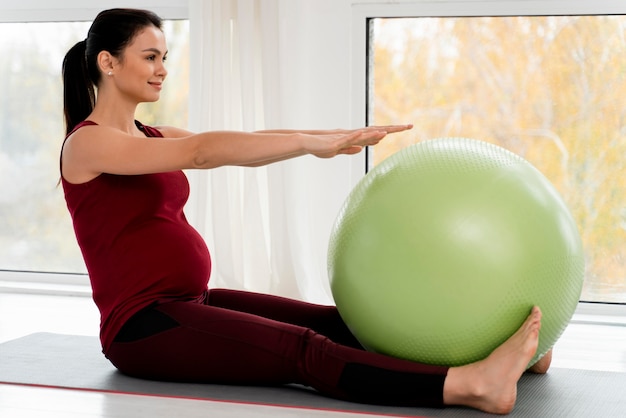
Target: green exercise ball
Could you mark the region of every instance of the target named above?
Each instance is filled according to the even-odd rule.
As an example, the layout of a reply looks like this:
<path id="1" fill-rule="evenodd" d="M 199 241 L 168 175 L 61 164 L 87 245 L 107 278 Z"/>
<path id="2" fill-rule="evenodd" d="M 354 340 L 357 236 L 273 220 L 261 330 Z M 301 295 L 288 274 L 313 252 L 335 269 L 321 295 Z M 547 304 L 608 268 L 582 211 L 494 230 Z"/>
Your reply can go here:
<path id="1" fill-rule="evenodd" d="M 496 145 L 467 138 L 443 138 L 418 143 L 396 153 L 376 166 L 352 190 L 340 212 L 331 233 L 328 255 L 330 285 L 337 308 L 349 328 L 366 349 L 427 364 L 453 366 L 467 364 L 484 358 L 516 331 L 536 304 L 542 309 L 543 315 L 538 350 L 529 367 L 549 351 L 568 324 L 579 301 L 584 275 L 584 256 L 579 232 L 570 212 L 555 188 L 535 167 L 519 156 Z"/>

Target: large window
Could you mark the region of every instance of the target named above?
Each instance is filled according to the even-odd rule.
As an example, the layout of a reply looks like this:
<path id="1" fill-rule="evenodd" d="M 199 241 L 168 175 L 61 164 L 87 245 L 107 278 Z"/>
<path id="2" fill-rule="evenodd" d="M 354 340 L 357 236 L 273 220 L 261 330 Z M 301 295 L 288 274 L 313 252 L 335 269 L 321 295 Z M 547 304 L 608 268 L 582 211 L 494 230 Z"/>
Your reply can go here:
<path id="1" fill-rule="evenodd" d="M 85 38 L 91 22 L 55 22 L 51 23 L 0 23 L 0 53 L 3 58 L 0 65 L 0 173 L 0 270 L 85 273 L 85 268 L 73 232 L 69 215 L 65 206 L 62 188 L 56 185 L 59 179 L 59 153 L 64 135 L 61 70 L 62 60 L 66 51 L 76 42 Z M 169 54 L 167 66 L 169 73 L 160 102 L 142 105 L 136 117 L 146 124 L 170 124 L 183 127 L 187 125 L 188 61 L 189 29 L 188 21 L 165 21 L 164 29 L 168 42 Z"/>
<path id="2" fill-rule="evenodd" d="M 526 158 L 549 178 L 561 193 L 576 219 L 585 247 L 587 266 L 582 301 L 626 302 L 626 141 L 626 16 L 602 16 L 464 17 L 375 18 L 369 20 L 368 97 L 368 124 L 380 124 L 413 122 L 416 128 L 394 140 L 376 146 L 370 156 L 369 165 L 375 164 L 401 148 L 418 141 L 441 137 L 458 136 L 479 139 L 500 145 Z"/>

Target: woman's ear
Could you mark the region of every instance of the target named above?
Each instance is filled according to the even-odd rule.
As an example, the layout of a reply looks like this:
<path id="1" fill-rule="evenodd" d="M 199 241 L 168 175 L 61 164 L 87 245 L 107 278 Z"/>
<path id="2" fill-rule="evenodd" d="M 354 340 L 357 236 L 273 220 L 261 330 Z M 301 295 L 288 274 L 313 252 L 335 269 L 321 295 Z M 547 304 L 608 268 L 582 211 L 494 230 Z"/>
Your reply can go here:
<path id="1" fill-rule="evenodd" d="M 107 51 L 102 51 L 97 55 L 97 60 L 100 71 L 105 75 L 113 71 L 115 64 L 118 60 Z"/>

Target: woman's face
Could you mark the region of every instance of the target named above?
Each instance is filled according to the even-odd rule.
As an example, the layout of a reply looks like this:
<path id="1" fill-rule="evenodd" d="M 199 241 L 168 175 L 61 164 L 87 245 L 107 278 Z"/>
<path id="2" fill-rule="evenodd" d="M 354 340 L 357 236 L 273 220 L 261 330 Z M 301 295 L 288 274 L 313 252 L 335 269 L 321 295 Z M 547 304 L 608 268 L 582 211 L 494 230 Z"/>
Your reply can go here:
<path id="1" fill-rule="evenodd" d="M 139 102 L 153 102 L 159 99 L 162 86 L 167 74 L 164 64 L 167 54 L 167 47 L 163 31 L 151 25 L 140 31 L 126 48 L 120 60 L 116 62 L 113 70 L 115 83 L 120 92 L 130 100 Z"/>

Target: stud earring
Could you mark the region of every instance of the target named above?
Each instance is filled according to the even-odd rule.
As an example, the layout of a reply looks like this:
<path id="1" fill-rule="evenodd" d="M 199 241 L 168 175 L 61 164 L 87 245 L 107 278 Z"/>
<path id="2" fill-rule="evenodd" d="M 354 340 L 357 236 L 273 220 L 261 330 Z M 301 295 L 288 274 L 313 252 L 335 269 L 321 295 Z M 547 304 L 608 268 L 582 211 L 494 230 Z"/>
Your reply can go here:
<path id="1" fill-rule="evenodd" d="M 110 70 L 107 74 L 108 76 L 112 76 L 113 74 L 112 70 L 111 72 Z"/>

